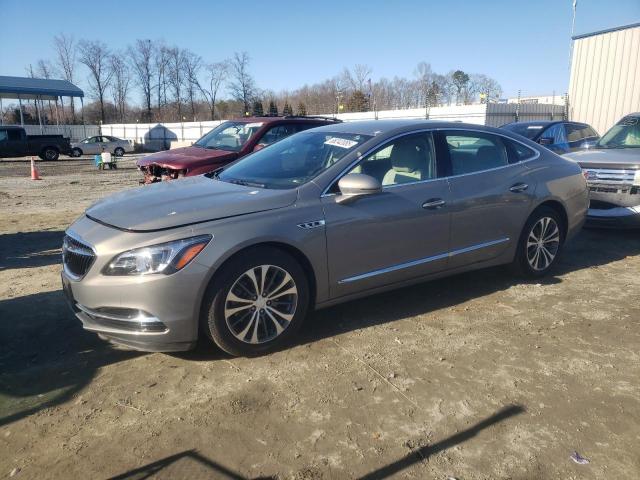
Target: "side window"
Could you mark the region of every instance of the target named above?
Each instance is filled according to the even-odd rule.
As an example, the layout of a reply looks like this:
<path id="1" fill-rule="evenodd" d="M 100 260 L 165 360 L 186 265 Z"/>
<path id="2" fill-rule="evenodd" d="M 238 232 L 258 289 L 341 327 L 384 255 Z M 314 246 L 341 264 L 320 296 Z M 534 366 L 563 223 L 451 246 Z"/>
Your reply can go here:
<path id="1" fill-rule="evenodd" d="M 567 138 L 568 142 L 572 143 L 574 142 L 578 142 L 587 136 L 586 133 L 586 127 L 582 125 L 572 124 L 565 124 L 567 134 Z"/>
<path id="2" fill-rule="evenodd" d="M 100 137 L 92 137 L 88 139 L 87 143 L 99 143 L 100 141 Z"/>
<path id="3" fill-rule="evenodd" d="M 585 137 L 598 137 L 598 135 L 596 131 L 591 127 L 587 126 L 585 132 Z"/>
<path id="4" fill-rule="evenodd" d="M 478 132 L 450 131 L 444 133 L 451 163 L 452 175 L 458 175 L 482 171 L 504 166 L 509 165 L 509 157 L 507 153 L 507 149 L 501 137 L 496 135 Z"/>
<path id="5" fill-rule="evenodd" d="M 401 137 L 385 145 L 366 157 L 348 173 L 361 173 L 369 175 L 379 180 L 383 187 L 432 179 L 437 177 L 435 152 L 433 138 L 431 133 L 417 133 Z"/>
<path id="6" fill-rule="evenodd" d="M 0 142 L 8 140 L 8 135 L 6 130 L 0 130 Z"/>
<path id="7" fill-rule="evenodd" d="M 268 146 L 299 131 L 296 125 L 291 124 L 289 125 L 280 125 L 270 128 L 262 137 L 259 142 L 260 145 Z"/>
<path id="8" fill-rule="evenodd" d="M 8 136 L 8 140 L 13 141 L 20 141 L 21 139 L 21 132 L 18 130 L 8 130 L 7 132 Z"/>
<path id="9" fill-rule="evenodd" d="M 508 159 L 510 164 L 512 164 L 531 159 L 536 155 L 535 151 L 519 142 L 511 140 L 506 138 L 502 138 L 503 143 L 504 143 L 507 150 Z"/>
<path id="10" fill-rule="evenodd" d="M 543 132 L 542 137 L 547 138 L 553 138 L 553 145 L 564 145 L 568 144 L 564 126 L 561 122 L 550 127 Z"/>

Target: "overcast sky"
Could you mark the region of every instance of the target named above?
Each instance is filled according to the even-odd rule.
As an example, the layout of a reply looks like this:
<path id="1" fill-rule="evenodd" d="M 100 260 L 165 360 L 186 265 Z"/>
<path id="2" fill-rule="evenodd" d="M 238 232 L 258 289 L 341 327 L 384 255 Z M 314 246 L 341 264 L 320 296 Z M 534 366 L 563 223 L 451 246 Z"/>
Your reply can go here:
<path id="1" fill-rule="evenodd" d="M 163 39 L 167 44 L 191 49 L 208 62 L 220 61 L 236 51 L 247 51 L 252 59 L 251 70 L 260 88 L 278 91 L 324 80 L 357 63 L 372 66 L 372 79 L 397 76 L 412 77 L 417 62 L 428 61 L 435 72 L 442 73 L 455 69 L 491 75 L 503 86 L 505 96 L 514 96 L 520 88 L 524 95 L 564 93 L 568 85 L 572 0 L 401 1 L 272 0 L 268 1 L 157 1 L 0 0 L 0 75 L 26 76 L 25 66 L 41 59 L 53 59 L 52 36 L 61 32 L 72 33 L 76 38 L 101 39 L 113 50 L 124 49 L 137 38 Z M 575 34 L 583 33 L 640 22 L 640 0 L 578 0 Z M 85 87 L 87 72 L 82 70 L 78 86 Z"/>

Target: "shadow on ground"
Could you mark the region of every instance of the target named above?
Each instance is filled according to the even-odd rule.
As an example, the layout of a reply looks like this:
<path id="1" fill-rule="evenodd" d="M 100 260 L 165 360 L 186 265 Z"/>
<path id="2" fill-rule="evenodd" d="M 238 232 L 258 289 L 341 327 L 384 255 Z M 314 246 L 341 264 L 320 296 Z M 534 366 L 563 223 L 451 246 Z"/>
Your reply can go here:
<path id="1" fill-rule="evenodd" d="M 226 478 L 234 480 L 249 480 L 249 479 L 210 459 L 195 450 L 187 450 L 112 477 L 111 480 L 138 480 L 152 477 L 159 473 L 168 478 L 192 478 L 210 476 L 210 478 Z M 412 451 L 404 457 L 360 477 L 359 480 L 379 480 L 391 478 L 408 468 L 417 463 L 428 461 L 430 457 L 438 453 L 470 440 L 482 431 L 496 424 L 525 412 L 525 408 L 520 405 L 509 405 L 467 429 L 453 435 L 431 445 L 426 445 Z M 280 477 L 273 476 L 253 478 L 253 480 L 260 480 L 275 479 Z"/>
<path id="2" fill-rule="evenodd" d="M 37 231 L 35 232 L 22 232 L 0 235 L 0 270 L 22 268 L 29 268 L 45 266 L 61 263 L 61 249 L 64 233 L 63 231 Z"/>
<path id="3" fill-rule="evenodd" d="M 93 334 L 85 332 L 68 307 L 60 290 L 26 296 L 0 301 L 0 426 L 16 421 L 39 411 L 65 402 L 90 383 L 99 368 L 141 355 L 139 352 L 116 350 Z"/>

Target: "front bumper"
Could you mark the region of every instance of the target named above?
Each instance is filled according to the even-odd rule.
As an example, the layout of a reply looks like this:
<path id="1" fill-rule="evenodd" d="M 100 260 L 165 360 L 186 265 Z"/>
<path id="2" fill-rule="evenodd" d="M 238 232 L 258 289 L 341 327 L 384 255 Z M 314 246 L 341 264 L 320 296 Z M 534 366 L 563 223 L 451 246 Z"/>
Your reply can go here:
<path id="1" fill-rule="evenodd" d="M 97 224 L 83 216 L 73 224 L 68 234 L 76 237 L 95 252 L 94 260 L 82 275 L 68 269 L 66 263 L 61 274 L 63 290 L 71 307 L 85 329 L 97 333 L 113 342 L 146 351 L 171 351 L 188 350 L 194 346 L 198 338 L 200 306 L 210 273 L 210 269 L 194 260 L 181 270 L 171 275 L 154 274 L 141 276 L 106 276 L 101 274 L 102 268 L 118 253 L 128 249 L 173 239 L 158 233 L 142 234 L 125 233 Z M 178 236 L 188 236 L 187 232 L 177 232 L 163 234 Z"/>
<path id="2" fill-rule="evenodd" d="M 612 228 L 640 228 L 640 205 L 632 207 L 618 207 L 603 209 L 589 208 L 587 216 L 587 221 L 586 225 L 591 227 Z"/>

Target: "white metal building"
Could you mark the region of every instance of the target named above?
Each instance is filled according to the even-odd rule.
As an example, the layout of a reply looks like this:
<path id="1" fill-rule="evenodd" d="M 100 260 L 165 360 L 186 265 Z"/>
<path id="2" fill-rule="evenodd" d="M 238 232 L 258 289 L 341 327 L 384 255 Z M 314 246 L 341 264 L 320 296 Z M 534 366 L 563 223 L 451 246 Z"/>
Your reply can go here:
<path id="1" fill-rule="evenodd" d="M 624 115 L 640 111 L 640 23 L 629 25 L 573 37 L 573 49 L 569 90 L 569 119 L 590 124 L 602 135 Z"/>

